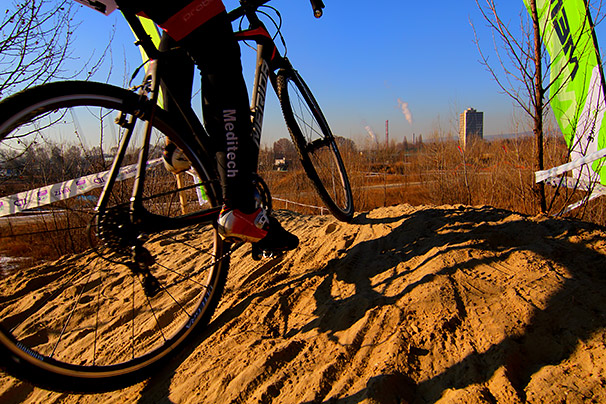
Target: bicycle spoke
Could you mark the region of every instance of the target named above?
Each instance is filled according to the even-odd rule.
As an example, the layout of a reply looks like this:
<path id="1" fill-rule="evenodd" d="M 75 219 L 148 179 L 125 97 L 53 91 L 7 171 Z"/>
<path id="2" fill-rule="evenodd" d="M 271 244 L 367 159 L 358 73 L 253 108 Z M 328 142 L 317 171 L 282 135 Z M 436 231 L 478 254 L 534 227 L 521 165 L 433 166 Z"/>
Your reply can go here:
<path id="1" fill-rule="evenodd" d="M 97 363 L 97 342 L 99 326 L 100 326 L 99 319 L 99 315 L 101 304 L 101 289 L 100 285 L 104 282 L 100 282 L 100 284 L 97 288 L 97 307 L 95 311 L 95 324 L 94 328 L 93 351 L 93 359 L 92 364 L 94 367 Z M 100 280 L 102 275 L 102 269 L 100 275 Z"/>
<path id="2" fill-rule="evenodd" d="M 85 283 L 81 288 L 77 298 L 74 302 L 72 308 L 69 313 L 68 317 L 65 321 L 64 325 L 57 339 L 57 341 L 49 356 L 49 357 L 53 357 L 57 348 L 61 342 L 63 336 L 79 304 L 86 285 L 90 279 L 92 275 L 92 271 L 90 271 L 88 275 L 87 281 Z"/>
<path id="3" fill-rule="evenodd" d="M 136 296 L 135 285 L 136 281 L 134 277 L 132 277 L 131 302 L 132 300 L 131 314 L 132 312 L 131 323 L 131 343 L 132 355 L 131 359 L 135 359 L 136 355 L 135 342 L 135 328 L 134 324 L 135 318 L 135 301 L 136 303 L 135 294 Z"/>

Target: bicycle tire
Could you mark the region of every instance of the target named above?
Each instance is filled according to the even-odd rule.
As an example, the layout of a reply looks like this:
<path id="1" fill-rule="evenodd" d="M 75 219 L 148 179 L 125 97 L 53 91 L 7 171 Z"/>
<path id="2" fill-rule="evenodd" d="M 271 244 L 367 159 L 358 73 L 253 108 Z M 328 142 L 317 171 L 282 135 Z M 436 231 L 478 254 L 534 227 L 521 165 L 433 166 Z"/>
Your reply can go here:
<path id="1" fill-rule="evenodd" d="M 317 192 L 322 200 L 334 216 L 341 221 L 349 222 L 353 219 L 354 209 L 353 198 L 350 184 L 344 163 L 338 148 L 337 143 L 323 114 L 311 91 L 295 69 L 281 69 L 277 75 L 277 92 L 284 118 L 301 161 L 302 166 Z"/>
<path id="2" fill-rule="evenodd" d="M 212 225 L 195 225 L 187 232 L 177 229 L 150 235 L 143 245 L 155 258 L 150 270 L 160 285 L 156 295 L 148 296 L 142 280 L 120 243 L 134 229 L 112 227 L 125 213 L 133 178 L 115 182 L 111 190 L 111 207 L 104 213 L 105 223 L 92 209 L 100 192 L 97 188 L 37 209 L 33 215 L 17 214 L 0 217 L 0 254 L 20 258 L 12 261 L 3 260 L 0 278 L 0 364 L 8 373 L 42 387 L 56 391 L 93 392 L 107 391 L 138 382 L 148 376 L 208 323 L 223 290 L 228 267 L 228 244 L 223 242 Z M 138 95 L 118 87 L 92 82 L 60 82 L 39 86 L 7 98 L 0 103 L 0 167 L 5 169 L 0 178 L 0 198 L 52 184 L 64 184 L 67 179 L 81 179 L 108 168 L 113 142 L 121 140 L 123 128 L 113 122 L 115 115 L 139 116 L 132 140 L 134 146 L 148 116 Z M 200 160 L 201 146 L 186 137 L 166 111 L 158 108 L 153 121 L 153 138 L 159 142 L 150 157 L 159 157 L 165 136 L 180 146 L 204 185 L 208 204 L 196 198 L 196 184 L 184 189 L 162 165 L 148 166 L 145 195 L 146 208 L 158 218 L 175 218 L 184 214 L 183 209 L 201 210 L 219 204 L 219 186 L 212 181 L 212 162 Z M 113 244 L 109 249 L 97 240 L 101 232 L 109 232 L 114 238 L 103 236 Z M 132 161 L 130 151 L 122 164 L 126 168 Z M 95 245 L 82 245 L 82 238 L 90 238 Z M 175 202 L 184 194 L 185 201 Z M 73 134 L 73 144 L 66 139 Z"/>

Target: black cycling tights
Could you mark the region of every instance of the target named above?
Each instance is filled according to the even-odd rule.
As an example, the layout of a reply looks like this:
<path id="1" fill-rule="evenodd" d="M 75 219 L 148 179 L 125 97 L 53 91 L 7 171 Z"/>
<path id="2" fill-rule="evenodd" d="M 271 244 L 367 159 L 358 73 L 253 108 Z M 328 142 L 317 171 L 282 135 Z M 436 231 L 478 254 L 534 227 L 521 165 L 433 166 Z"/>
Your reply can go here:
<path id="1" fill-rule="evenodd" d="M 224 202 L 227 206 L 249 212 L 254 210 L 254 196 L 253 175 L 256 171 L 258 159 L 259 147 L 252 139 L 251 115 L 248 94 L 243 76 L 239 43 L 235 40 L 231 24 L 226 13 L 222 12 L 208 21 L 178 42 L 172 40 L 168 35 L 164 34 L 160 48 L 168 49 L 176 45 L 184 49 L 190 57 L 183 52 L 176 52 L 165 69 L 171 80 L 172 95 L 185 103 L 190 103 L 193 77 L 193 60 L 201 72 L 203 114 L 205 126 L 213 141 L 216 152 L 219 173 L 221 178 Z M 151 1 L 144 2 L 139 8 L 160 25 L 173 12 L 180 9 L 179 3 L 187 4 L 189 1 L 174 0 L 169 2 L 171 10 L 166 11 L 167 5 L 158 6 Z M 169 110 L 175 106 L 168 102 L 165 107 Z"/>

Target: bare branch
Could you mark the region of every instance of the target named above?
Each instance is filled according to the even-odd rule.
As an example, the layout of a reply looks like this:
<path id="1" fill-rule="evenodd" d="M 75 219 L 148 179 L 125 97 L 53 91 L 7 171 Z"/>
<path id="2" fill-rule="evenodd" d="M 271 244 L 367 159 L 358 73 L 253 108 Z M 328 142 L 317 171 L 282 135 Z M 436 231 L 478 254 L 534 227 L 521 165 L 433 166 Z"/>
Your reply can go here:
<path id="1" fill-rule="evenodd" d="M 69 46 L 74 30 L 77 25 L 74 21 L 75 5 L 69 0 L 40 0 L 18 1 L 13 0 L 0 23 L 0 97 L 62 76 L 61 64 L 69 58 L 71 53 Z"/>

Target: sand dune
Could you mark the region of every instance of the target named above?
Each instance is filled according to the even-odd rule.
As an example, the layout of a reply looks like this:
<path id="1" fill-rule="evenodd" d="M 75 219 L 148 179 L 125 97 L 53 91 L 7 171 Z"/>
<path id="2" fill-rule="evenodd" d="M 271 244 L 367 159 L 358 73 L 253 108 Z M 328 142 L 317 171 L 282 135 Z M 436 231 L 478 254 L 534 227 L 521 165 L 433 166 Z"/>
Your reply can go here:
<path id="1" fill-rule="evenodd" d="M 606 402 L 606 231 L 586 223 L 542 217 L 529 217 L 489 207 L 435 206 L 414 207 L 403 205 L 358 214 L 352 224 L 342 223 L 331 217 L 303 216 L 289 212 L 278 213 L 285 226 L 302 238 L 301 248 L 282 257 L 258 262 L 251 260 L 248 247 L 237 251 L 232 260 L 226 291 L 208 330 L 150 380 L 119 391 L 96 395 L 59 394 L 35 388 L 4 375 L 0 379 L 0 402 L 125 403 L 427 403 Z"/>

